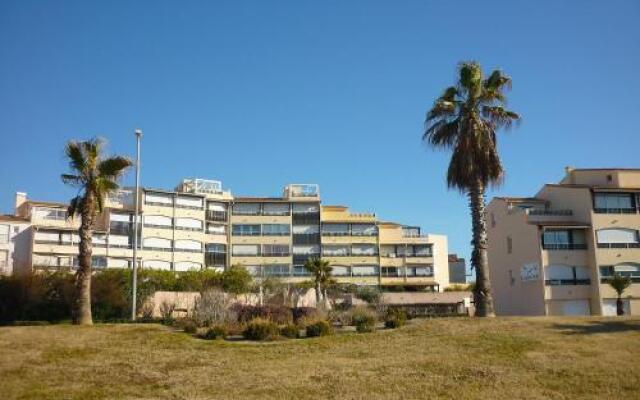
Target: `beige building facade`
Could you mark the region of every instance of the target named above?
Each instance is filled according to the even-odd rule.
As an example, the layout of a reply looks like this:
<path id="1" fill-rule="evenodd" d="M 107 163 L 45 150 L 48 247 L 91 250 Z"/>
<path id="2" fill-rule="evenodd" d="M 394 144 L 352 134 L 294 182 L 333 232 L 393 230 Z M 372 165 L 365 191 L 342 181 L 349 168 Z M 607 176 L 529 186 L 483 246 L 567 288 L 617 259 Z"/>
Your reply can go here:
<path id="1" fill-rule="evenodd" d="M 440 291 L 449 285 L 447 257 L 447 238 L 443 235 L 423 235 L 419 228 L 380 220 L 372 213 L 351 213 L 347 207 L 322 205 L 318 186 L 311 184 L 291 184 L 286 186 L 281 197 L 252 197 L 234 196 L 217 181 L 187 178 L 173 191 L 146 188 L 141 190 L 138 263 L 143 268 L 169 270 L 177 272 L 207 268 L 223 269 L 236 264 L 244 266 L 257 279 L 277 277 L 289 282 L 297 282 L 310 279 L 303 263 L 309 258 L 320 257 L 331 262 L 333 273 L 338 282 Z M 78 219 L 66 219 L 66 204 L 28 200 L 23 193 L 16 196 L 16 216 L 29 222 L 32 231 L 27 269 L 72 269 L 77 265 Z M 134 208 L 134 190 L 124 189 L 107 199 L 105 210 L 99 217 L 94 234 L 94 268 L 130 268 L 133 248 Z"/>
<path id="2" fill-rule="evenodd" d="M 623 295 L 626 313 L 640 316 L 640 169 L 579 169 L 567 168 L 565 176 L 558 184 L 545 184 L 534 197 L 495 197 L 489 204 L 486 211 L 489 246 L 490 277 L 497 311 L 499 315 L 615 315 L 616 294 L 607 282 L 614 274 L 629 276 L 633 282 Z"/>

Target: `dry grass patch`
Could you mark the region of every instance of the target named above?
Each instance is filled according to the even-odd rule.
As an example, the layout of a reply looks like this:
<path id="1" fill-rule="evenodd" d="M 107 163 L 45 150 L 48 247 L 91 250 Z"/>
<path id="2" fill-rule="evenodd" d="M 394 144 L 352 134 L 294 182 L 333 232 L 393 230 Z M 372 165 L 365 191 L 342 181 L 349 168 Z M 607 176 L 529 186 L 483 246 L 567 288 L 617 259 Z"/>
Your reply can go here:
<path id="1" fill-rule="evenodd" d="M 402 329 L 365 334 L 344 334 L 313 339 L 280 341 L 264 345 L 203 340 L 157 325 L 102 325 L 91 328 L 60 326 L 0 328 L 0 391 L 3 399 L 68 399 L 158 398 L 163 399 L 250 398 L 301 399 L 334 398 L 361 399 L 391 398 L 406 399 L 432 397 L 457 400 L 481 398 L 502 399 L 524 398 L 533 399 L 557 398 L 564 399 L 640 398 L 640 371 L 637 367 L 640 354 L 640 319 L 572 318 L 501 318 L 494 320 L 476 320 L 455 318 L 418 321 Z"/>

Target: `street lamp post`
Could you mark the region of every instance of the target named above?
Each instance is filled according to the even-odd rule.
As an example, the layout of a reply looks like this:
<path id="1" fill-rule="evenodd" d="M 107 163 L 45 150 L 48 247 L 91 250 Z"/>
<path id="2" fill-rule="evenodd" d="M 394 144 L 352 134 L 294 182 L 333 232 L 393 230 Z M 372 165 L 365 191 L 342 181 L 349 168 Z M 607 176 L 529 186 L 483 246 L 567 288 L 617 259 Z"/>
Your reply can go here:
<path id="1" fill-rule="evenodd" d="M 131 317 L 132 321 L 136 321 L 137 310 L 136 312 L 137 292 L 137 251 L 138 247 L 139 209 L 139 201 L 140 169 L 140 143 L 142 135 L 142 131 L 139 129 L 135 129 L 136 143 L 136 175 L 135 180 L 134 221 L 133 253 L 132 268 L 132 312 Z"/>

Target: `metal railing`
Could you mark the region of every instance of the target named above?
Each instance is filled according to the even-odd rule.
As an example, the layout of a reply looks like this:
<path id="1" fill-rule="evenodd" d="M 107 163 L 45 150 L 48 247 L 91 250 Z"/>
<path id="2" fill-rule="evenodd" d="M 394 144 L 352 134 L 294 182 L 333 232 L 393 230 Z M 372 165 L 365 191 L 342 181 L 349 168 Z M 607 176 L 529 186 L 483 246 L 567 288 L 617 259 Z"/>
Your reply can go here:
<path id="1" fill-rule="evenodd" d="M 590 279 L 547 279 L 549 280 L 545 280 L 545 285 L 548 286 L 575 285 L 590 285 Z"/>
<path id="2" fill-rule="evenodd" d="M 543 244 L 542 247 L 545 250 L 586 250 L 587 248 L 587 244 L 573 243 L 562 243 L 558 244 Z"/>
<path id="3" fill-rule="evenodd" d="M 594 213 L 609 214 L 633 214 L 637 212 L 635 208 L 594 208 Z"/>
<path id="4" fill-rule="evenodd" d="M 528 215 L 537 216 L 572 216 L 573 214 L 572 210 L 559 210 L 539 209 L 529 209 L 527 212 Z"/>
<path id="5" fill-rule="evenodd" d="M 225 211 L 206 210 L 206 220 L 211 221 L 226 222 L 228 218 L 228 213 Z"/>
<path id="6" fill-rule="evenodd" d="M 598 243 L 597 246 L 599 248 L 620 249 L 623 249 L 640 248 L 640 243 Z"/>

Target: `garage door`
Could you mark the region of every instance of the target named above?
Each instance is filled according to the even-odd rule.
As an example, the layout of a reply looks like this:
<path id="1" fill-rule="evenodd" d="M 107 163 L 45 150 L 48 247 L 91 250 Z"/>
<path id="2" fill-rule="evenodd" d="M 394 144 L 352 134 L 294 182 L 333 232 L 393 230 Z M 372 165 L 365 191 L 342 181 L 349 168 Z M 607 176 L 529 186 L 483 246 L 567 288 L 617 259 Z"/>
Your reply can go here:
<path id="1" fill-rule="evenodd" d="M 616 299 L 603 299 L 603 303 L 602 314 L 605 316 L 617 316 L 616 309 L 617 311 L 616 304 Z M 623 304 L 624 314 L 627 315 L 630 313 L 630 307 L 629 309 L 630 304 L 628 299 L 623 299 Z"/>
<path id="2" fill-rule="evenodd" d="M 579 316 L 590 315 L 590 309 L 588 300 L 566 300 L 562 302 L 562 311 L 563 315 L 574 315 Z"/>

